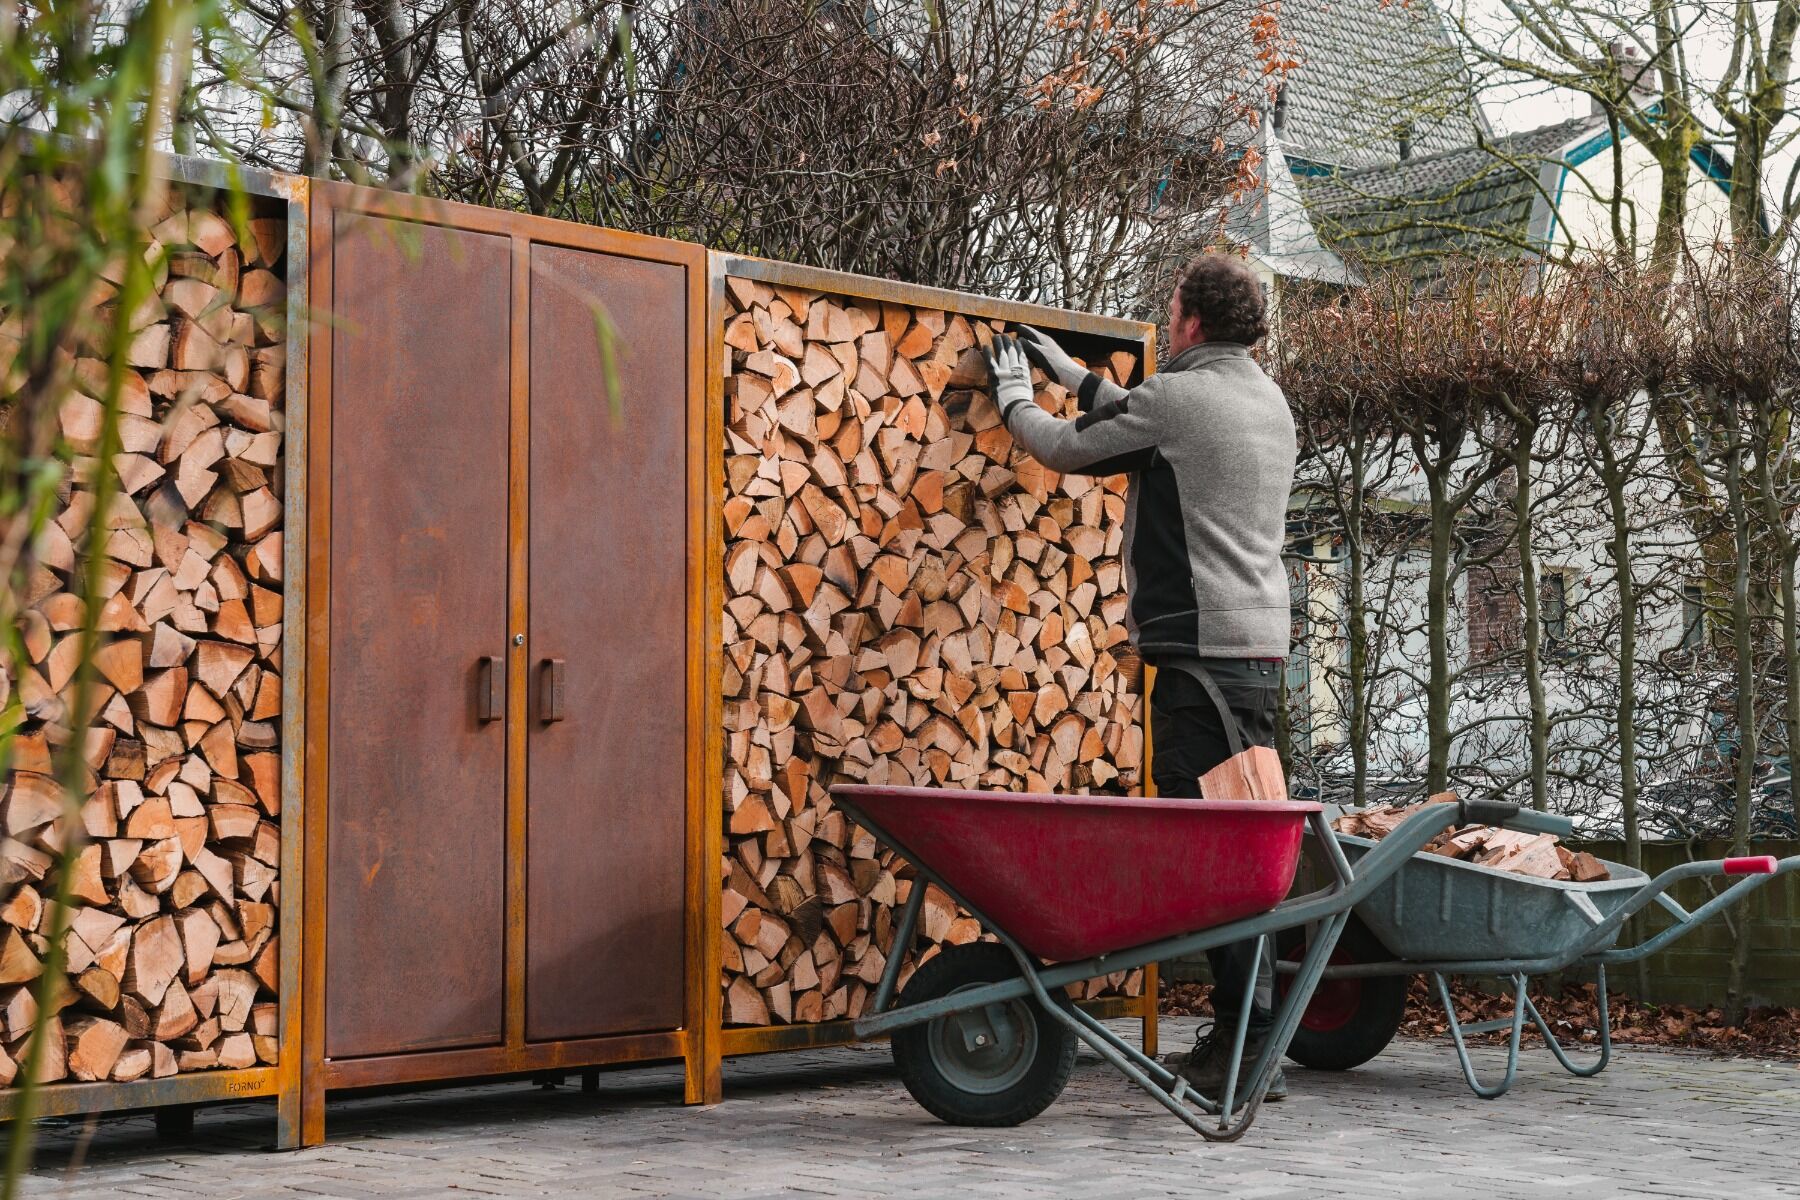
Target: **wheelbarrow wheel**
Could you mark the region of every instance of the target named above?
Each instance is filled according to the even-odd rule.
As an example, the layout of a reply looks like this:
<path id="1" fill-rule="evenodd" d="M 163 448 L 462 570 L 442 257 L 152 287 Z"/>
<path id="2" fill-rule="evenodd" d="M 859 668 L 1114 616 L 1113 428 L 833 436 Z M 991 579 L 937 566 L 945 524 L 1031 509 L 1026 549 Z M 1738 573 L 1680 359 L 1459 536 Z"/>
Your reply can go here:
<path id="1" fill-rule="evenodd" d="M 1322 979 L 1287 1050 L 1287 1056 L 1300 1065 L 1319 1070 L 1349 1070 L 1376 1058 L 1395 1037 L 1405 1017 L 1408 977 L 1396 975 L 1362 979 Z M 1393 961 L 1394 955 L 1353 915 L 1344 929 L 1330 960 L 1331 965 Z M 1278 936 L 1278 948 L 1283 959 L 1298 961 L 1305 951 L 1305 929 L 1289 929 Z M 1279 975 L 1284 988 L 1291 976 Z"/>
<path id="2" fill-rule="evenodd" d="M 1018 1125 L 1038 1115 L 1056 1099 L 1070 1078 L 1076 1057 L 1077 1037 L 1030 996 L 940 1018 L 897 1031 L 892 1038 L 893 1055 L 907 1089 L 920 1105 L 944 1122 L 957 1125 L 997 1127 Z M 901 1007 L 936 999 L 979 986 L 1018 978 L 1020 968 L 1006 948 L 992 942 L 948 947 L 917 970 L 899 997 Z"/>

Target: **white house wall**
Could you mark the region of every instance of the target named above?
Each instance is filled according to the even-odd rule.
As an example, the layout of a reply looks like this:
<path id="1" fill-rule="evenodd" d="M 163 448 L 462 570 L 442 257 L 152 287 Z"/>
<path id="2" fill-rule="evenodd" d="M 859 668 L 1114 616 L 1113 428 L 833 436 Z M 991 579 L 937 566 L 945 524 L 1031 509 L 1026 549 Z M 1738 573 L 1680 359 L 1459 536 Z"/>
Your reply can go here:
<path id="1" fill-rule="evenodd" d="M 1606 645 L 1572 669 L 1552 661 L 1545 666 L 1546 702 L 1555 726 L 1551 739 L 1557 767 L 1587 776 L 1590 794 L 1581 807 L 1604 807 L 1604 793 L 1617 787 L 1610 697 L 1616 692 L 1616 668 L 1603 664 L 1605 651 L 1617 652 L 1610 522 L 1604 496 L 1572 452 L 1540 467 L 1537 554 L 1540 572 L 1561 571 L 1568 581 L 1567 608 L 1573 641 L 1588 643 L 1606 630 Z M 1640 598 L 1636 659 L 1640 665 L 1641 738 L 1647 781 L 1681 770 L 1684 755 L 1703 735 L 1704 711 L 1723 681 L 1667 668 L 1666 655 L 1679 646 L 1683 631 L 1682 585 L 1691 581 L 1694 539 L 1665 499 L 1644 486 L 1629 497 L 1635 526 L 1657 525 L 1654 537 L 1638 534 L 1631 567 Z M 1430 651 L 1425 632 L 1428 556 L 1421 543 L 1370 562 L 1365 585 L 1370 625 L 1390 630 L 1387 642 L 1372 647 L 1372 671 L 1385 672 L 1368 737 L 1371 777 L 1420 778 L 1426 757 L 1425 683 Z M 1309 558 L 1305 652 L 1310 664 L 1307 700 L 1313 754 L 1344 743 L 1348 722 L 1340 692 L 1348 667 L 1343 604 L 1348 569 L 1326 535 L 1296 545 Z M 1525 694 L 1521 672 L 1514 667 L 1462 674 L 1454 688 L 1451 725 L 1462 732 L 1451 749 L 1454 766 L 1495 778 L 1523 778 L 1528 766 Z M 1468 665 L 1467 609 L 1469 576 L 1459 578 L 1450 616 L 1451 670 L 1461 673 Z M 1417 472 L 1402 468 L 1382 479 L 1379 492 L 1391 501 L 1424 500 Z M 1318 762 L 1333 777 L 1349 774 L 1348 754 Z"/>
<path id="2" fill-rule="evenodd" d="M 1610 145 L 1575 165 L 1562 170 L 1555 199 L 1556 213 L 1549 239 L 1554 255 L 1578 250 L 1607 253 L 1615 245 L 1611 203 L 1616 168 L 1622 171 L 1623 182 L 1620 221 L 1640 252 L 1649 250 L 1655 232 L 1661 173 L 1652 153 L 1641 143 L 1627 135 L 1618 151 Z M 1723 187 L 1690 159 L 1688 209 L 1686 224 L 1688 244 L 1700 251 L 1729 236 L 1729 198 Z M 1567 147 L 1563 154 L 1577 158 L 1588 138 Z M 1623 160 L 1615 167 L 1615 154 Z"/>

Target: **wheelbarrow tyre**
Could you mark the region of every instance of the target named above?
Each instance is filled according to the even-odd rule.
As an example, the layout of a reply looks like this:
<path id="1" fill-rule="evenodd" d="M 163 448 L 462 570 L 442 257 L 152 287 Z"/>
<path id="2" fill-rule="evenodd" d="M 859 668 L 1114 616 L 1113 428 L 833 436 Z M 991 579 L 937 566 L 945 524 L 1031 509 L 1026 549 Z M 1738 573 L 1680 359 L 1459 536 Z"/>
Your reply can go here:
<path id="1" fill-rule="evenodd" d="M 892 1035 L 892 1051 L 906 1089 L 923 1108 L 947 1124 L 996 1128 L 1018 1125 L 1038 1115 L 1058 1097 L 1073 1072 L 1078 1040 L 1073 1031 L 1046 1012 L 1033 996 L 1008 1002 L 1004 1009 L 1017 1034 L 989 1050 L 969 1050 L 953 1015 L 903 1029 Z M 948 947 L 918 969 L 901 992 L 900 1007 L 932 1000 L 972 987 L 1015 979 L 1021 972 L 1007 948 L 991 942 Z M 1057 1002 L 1067 1007 L 1069 1000 L 1057 991 Z"/>
<path id="2" fill-rule="evenodd" d="M 1374 1059 L 1389 1045 L 1404 1022 L 1409 976 L 1396 975 L 1355 980 L 1322 980 L 1286 1051 L 1287 1057 L 1300 1065 L 1319 1070 L 1347 1071 Z M 1330 961 L 1335 964 L 1393 961 L 1394 956 L 1359 919 L 1350 917 Z M 1277 936 L 1279 952 L 1284 959 L 1298 959 L 1304 951 L 1304 930 L 1290 929 Z"/>

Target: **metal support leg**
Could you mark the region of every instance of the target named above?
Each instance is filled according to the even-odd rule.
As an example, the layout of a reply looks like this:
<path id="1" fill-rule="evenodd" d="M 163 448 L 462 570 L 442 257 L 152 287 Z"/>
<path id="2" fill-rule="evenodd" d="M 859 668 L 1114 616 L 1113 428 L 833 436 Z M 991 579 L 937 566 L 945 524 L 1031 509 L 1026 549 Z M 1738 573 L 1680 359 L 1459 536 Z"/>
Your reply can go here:
<path id="1" fill-rule="evenodd" d="M 180 1104 L 161 1107 L 154 1110 L 154 1120 L 158 1138 L 165 1141 L 182 1142 L 191 1139 L 193 1134 L 196 1106 Z"/>
<path id="2" fill-rule="evenodd" d="M 1239 1073 L 1246 1044 L 1249 1021 L 1254 1004 L 1267 937 L 1263 935 L 1257 938 L 1254 959 L 1258 967 L 1249 972 L 1246 980 L 1234 1036 L 1232 1054 L 1220 1110 L 1226 1114 L 1233 1112 Z"/>
<path id="3" fill-rule="evenodd" d="M 1191 1129 L 1209 1141 L 1235 1141 L 1247 1131 L 1261 1099 L 1261 1094 L 1253 1089 L 1245 1117 L 1233 1126 L 1222 1116 L 1217 1129 L 1184 1100 L 1187 1084 L 1118 1039 L 1086 1013 L 1064 1008 L 1048 996 L 1033 973 L 1027 977 L 1042 1004 L 1053 1018 L 1068 1026 L 1116 1069 L 1149 1094 Z"/>
<path id="4" fill-rule="evenodd" d="M 928 885 L 927 879 L 915 876 L 908 899 L 902 911 L 899 925 L 890 944 L 888 959 L 869 1009 L 872 1014 L 885 1011 L 891 1002 L 900 970 L 911 949 L 914 932 Z"/>
<path id="5" fill-rule="evenodd" d="M 1144 991 L 1141 1021 L 1141 1048 L 1146 1057 L 1154 1060 L 1158 1054 L 1158 1035 L 1160 980 L 1159 964 L 1151 963 L 1144 968 Z"/>
<path id="6" fill-rule="evenodd" d="M 1528 975 L 1514 974 L 1515 1004 L 1511 1020 L 1506 1070 L 1501 1082 L 1493 1085 L 1484 1084 L 1478 1079 L 1463 1036 L 1463 1028 L 1456 1015 L 1445 977 L 1442 973 L 1433 972 L 1432 977 L 1441 1003 L 1444 1009 L 1457 1056 L 1466 1082 L 1474 1094 L 1483 1099 L 1497 1098 L 1509 1090 L 1516 1078 L 1524 1018 L 1529 1002 L 1527 995 Z M 1471 1027 L 1480 1032 L 1480 1027 Z"/>
<path id="7" fill-rule="evenodd" d="M 1253 1123 L 1280 1061 L 1318 982 L 1348 916 L 1345 912 L 1322 922 L 1322 937 L 1309 945 L 1294 982 L 1278 1011 L 1273 1028 L 1248 1076 L 1242 1112 L 1233 1117 L 1234 1094 L 1221 1097 L 1226 1103 L 1217 1103 L 1192 1091 L 1188 1083 L 1128 1044 L 1086 1012 L 1059 1003 L 1045 988 L 1036 962 L 1004 934 L 1001 939 L 1019 964 L 1024 981 L 1045 1012 L 1074 1032 L 1119 1071 L 1207 1141 L 1232 1142 L 1242 1137 Z M 1237 1034 L 1229 1093 L 1235 1090 L 1247 1037 L 1249 1003 L 1245 1004 Z M 1252 990 L 1257 982 L 1254 973 L 1248 982 Z"/>
<path id="8" fill-rule="evenodd" d="M 1534 1004 L 1527 998 L 1526 1003 L 1529 1015 L 1557 1061 L 1570 1074 L 1584 1078 L 1596 1076 L 1606 1068 L 1610 1061 L 1612 1050 L 1610 1035 L 1610 1017 L 1605 963 L 1597 965 L 1597 992 L 1598 1028 L 1601 1044 L 1597 1060 L 1587 1064 L 1576 1064 L 1569 1056 L 1566 1049 L 1555 1035 Z"/>

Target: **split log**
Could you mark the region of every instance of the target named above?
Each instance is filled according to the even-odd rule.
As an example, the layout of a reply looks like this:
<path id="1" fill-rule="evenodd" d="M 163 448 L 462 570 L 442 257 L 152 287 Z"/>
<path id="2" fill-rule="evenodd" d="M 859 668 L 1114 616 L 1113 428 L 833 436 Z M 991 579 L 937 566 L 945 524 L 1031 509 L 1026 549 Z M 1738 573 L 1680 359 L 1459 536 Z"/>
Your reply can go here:
<path id="1" fill-rule="evenodd" d="M 115 1082 L 130 1082 L 150 1074 L 153 1062 L 152 1050 L 144 1046 L 130 1047 L 121 1053 L 115 1063 L 111 1076 Z"/>
<path id="2" fill-rule="evenodd" d="M 1591 882 L 1611 879 L 1610 873 L 1604 864 L 1592 854 L 1583 851 L 1574 853 L 1571 873 L 1573 879 L 1578 882 Z"/>
<path id="3" fill-rule="evenodd" d="M 102 967 L 95 965 L 84 970 L 76 979 L 76 988 L 103 1011 L 110 1011 L 119 1006 L 121 991 L 118 978 Z"/>
<path id="4" fill-rule="evenodd" d="M 1198 782 L 1201 797 L 1209 799 L 1244 800 L 1288 800 L 1287 782 L 1278 753 L 1273 748 L 1257 746 L 1248 748 L 1201 776 Z"/>
<path id="5" fill-rule="evenodd" d="M 35 1034 L 42 1039 L 43 1049 L 37 1079 L 38 1083 L 51 1083 L 64 1078 L 68 1075 L 66 1036 L 61 1016 L 51 1015 L 38 1021 Z M 31 1034 L 7 1045 L 6 1050 L 14 1062 L 22 1065 L 26 1061 Z"/>
<path id="6" fill-rule="evenodd" d="M 23 983 L 36 979 L 42 972 L 42 963 L 32 947 L 18 929 L 9 927 L 0 939 L 0 985 Z"/>
<path id="7" fill-rule="evenodd" d="M 67 1044 L 67 1064 L 70 1072 L 78 1079 L 86 1081 L 104 1080 L 109 1077 L 128 1040 L 123 1025 L 101 1017 L 82 1015 L 71 1018 L 65 1025 Z"/>
<path id="8" fill-rule="evenodd" d="M 0 800 L 0 821 L 8 836 L 19 836 L 55 820 L 63 812 L 63 794 L 61 788 L 51 776 L 21 770 L 13 772 L 9 778 L 4 800 Z"/>
<path id="9" fill-rule="evenodd" d="M 211 968 L 213 957 L 221 939 L 219 926 L 207 911 L 191 907 L 176 915 L 176 919 L 183 947 L 186 983 L 190 986 L 198 985 L 205 979 Z"/>

